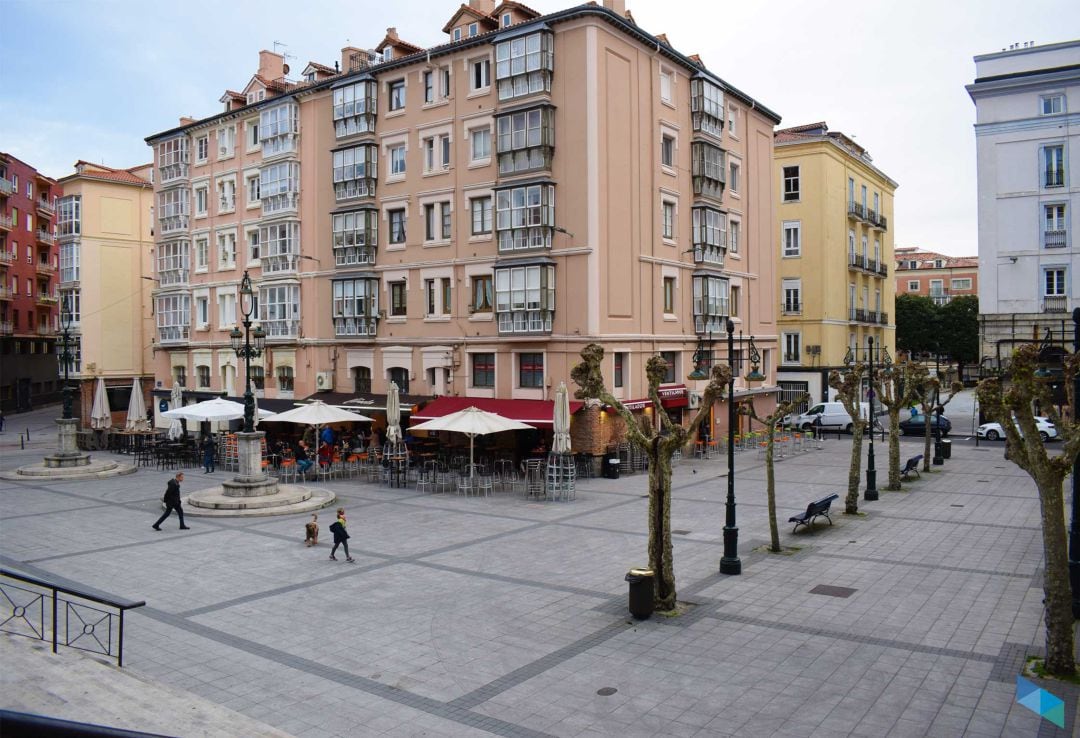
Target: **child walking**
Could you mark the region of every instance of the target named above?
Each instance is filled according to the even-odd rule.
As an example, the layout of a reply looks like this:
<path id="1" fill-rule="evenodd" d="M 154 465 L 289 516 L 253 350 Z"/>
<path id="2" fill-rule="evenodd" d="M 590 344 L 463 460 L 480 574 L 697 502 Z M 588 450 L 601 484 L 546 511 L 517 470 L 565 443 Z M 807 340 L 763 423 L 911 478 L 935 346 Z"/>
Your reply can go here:
<path id="1" fill-rule="evenodd" d="M 329 527 L 334 537 L 334 544 L 330 554 L 329 558 L 336 561 L 335 553 L 339 545 L 343 548 L 348 563 L 356 561 L 349 554 L 347 541 L 349 537 L 346 527 L 346 518 L 344 508 L 337 508 L 337 520 Z"/>

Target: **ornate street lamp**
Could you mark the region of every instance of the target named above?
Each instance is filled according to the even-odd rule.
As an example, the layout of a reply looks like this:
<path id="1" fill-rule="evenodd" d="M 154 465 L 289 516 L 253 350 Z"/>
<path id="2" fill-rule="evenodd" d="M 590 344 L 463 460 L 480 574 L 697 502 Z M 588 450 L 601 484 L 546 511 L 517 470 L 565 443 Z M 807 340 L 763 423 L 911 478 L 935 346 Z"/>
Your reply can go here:
<path id="1" fill-rule="evenodd" d="M 254 310 L 255 299 L 249 274 L 245 269 L 240 286 L 240 308 L 243 319 L 242 324 L 244 328 L 243 333 L 236 326 L 230 333 L 231 345 L 238 358 L 243 358 L 245 363 L 244 423 L 242 432 L 251 434 L 254 430 L 255 403 L 251 385 L 251 359 L 259 357 L 265 348 L 265 332 L 258 326 L 251 330 L 251 316 Z"/>
<path id="2" fill-rule="evenodd" d="M 720 562 L 720 570 L 721 574 L 737 575 L 741 574 L 741 562 L 737 555 L 738 535 L 736 520 L 734 457 L 735 410 L 734 395 L 735 358 L 734 351 L 734 323 L 729 317 L 726 322 L 728 359 L 731 370 L 729 381 L 728 398 L 728 476 L 725 526 L 723 530 L 723 556 Z"/>
<path id="3" fill-rule="evenodd" d="M 749 338 L 748 350 L 749 360 L 751 367 L 745 378 L 748 382 L 760 382 L 765 381 L 766 377 L 760 372 L 761 355 L 755 344 L 752 334 Z"/>
<path id="4" fill-rule="evenodd" d="M 879 499 L 878 491 L 876 487 L 876 475 L 874 445 L 874 378 L 875 367 L 874 362 L 874 338 L 870 335 L 867 339 L 868 345 L 869 378 L 868 403 L 869 436 L 868 459 L 866 473 L 866 487 L 863 498 L 867 501 L 875 501 Z"/>
<path id="5" fill-rule="evenodd" d="M 694 368 L 687 378 L 690 380 L 705 380 L 709 378 L 711 370 L 713 357 L 712 352 L 713 341 L 712 336 L 712 330 L 710 325 L 707 342 L 704 337 L 699 338 L 697 347 L 693 356 Z"/>
<path id="6" fill-rule="evenodd" d="M 70 330 L 73 320 L 70 303 L 70 295 L 66 295 L 61 302 L 60 320 L 62 332 L 62 351 L 60 355 L 64 373 L 64 385 L 62 391 L 63 403 L 62 418 L 66 420 L 72 419 L 73 415 L 72 389 L 69 383 L 69 368 L 73 357 L 70 350 Z"/>

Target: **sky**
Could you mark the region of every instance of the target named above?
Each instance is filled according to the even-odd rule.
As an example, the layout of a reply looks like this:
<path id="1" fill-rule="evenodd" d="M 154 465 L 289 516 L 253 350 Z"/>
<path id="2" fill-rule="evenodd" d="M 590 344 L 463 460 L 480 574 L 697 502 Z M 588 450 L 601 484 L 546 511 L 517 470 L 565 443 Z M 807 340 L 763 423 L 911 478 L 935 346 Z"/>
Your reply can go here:
<path id="1" fill-rule="evenodd" d="M 698 53 L 711 71 L 782 116 L 784 127 L 820 121 L 853 137 L 872 154 L 874 164 L 898 183 L 892 224 L 896 246 L 916 246 L 953 255 L 975 255 L 977 248 L 974 106 L 963 87 L 974 80 L 974 55 L 999 51 L 1016 42 L 1052 43 L 1080 38 L 1080 3 L 1069 0 L 850 2 L 811 3 L 804 0 L 627 0 L 638 26 L 653 34 L 665 33 L 674 47 L 685 54 Z M 124 168 L 151 161 L 144 137 L 177 125 L 181 114 L 201 118 L 221 111 L 218 99 L 226 88 L 241 90 L 256 70 L 259 49 L 284 49 L 295 77 L 310 60 L 332 65 L 345 44 L 373 49 L 392 25 L 405 40 L 426 48 L 448 40 L 441 30 L 461 0 L 328 1 L 204 0 L 170 3 L 157 0 L 0 0 L 0 147 L 54 178 L 70 174 L 78 158 Z M 578 4 L 577 0 L 529 0 L 528 5 L 544 14 Z"/>

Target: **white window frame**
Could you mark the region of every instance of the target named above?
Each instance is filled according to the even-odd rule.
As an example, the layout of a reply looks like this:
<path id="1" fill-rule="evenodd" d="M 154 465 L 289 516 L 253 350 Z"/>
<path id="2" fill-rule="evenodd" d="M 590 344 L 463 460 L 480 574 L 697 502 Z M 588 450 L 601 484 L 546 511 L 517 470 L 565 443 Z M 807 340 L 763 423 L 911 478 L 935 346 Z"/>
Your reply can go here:
<path id="1" fill-rule="evenodd" d="M 741 230 L 741 221 L 729 218 L 729 253 L 733 255 L 738 256 L 740 252 Z"/>
<path id="2" fill-rule="evenodd" d="M 1066 112 L 1066 96 L 1062 93 L 1057 93 L 1053 94 L 1045 95 L 1040 96 L 1039 109 L 1040 116 L 1058 115 Z M 1057 110 L 1053 109 L 1056 103 Z"/>
<path id="3" fill-rule="evenodd" d="M 398 181 L 404 178 L 407 173 L 407 144 L 403 142 L 388 145 L 387 150 L 388 161 L 387 182 Z"/>
<path id="4" fill-rule="evenodd" d="M 245 130 L 246 152 L 251 153 L 259 150 L 261 143 L 259 131 L 259 118 L 255 117 L 245 121 Z"/>
<path id="5" fill-rule="evenodd" d="M 215 239 L 217 251 L 217 271 L 232 270 L 236 268 L 236 264 L 237 234 L 235 229 L 227 230 L 215 232 Z"/>
<path id="6" fill-rule="evenodd" d="M 738 119 L 740 110 L 737 106 L 729 105 L 728 108 L 728 132 L 731 137 L 737 139 L 739 138 L 738 125 Z"/>
<path id="7" fill-rule="evenodd" d="M 261 206 L 260 189 L 260 175 L 258 171 L 245 173 L 246 204 L 247 208 L 256 208 Z"/>
<path id="8" fill-rule="evenodd" d="M 294 101 L 290 100 L 282 104 L 260 110 L 259 130 L 260 142 L 264 159 L 280 154 L 295 153 L 298 148 L 299 124 L 299 105 Z"/>
<path id="9" fill-rule="evenodd" d="M 782 225 L 781 234 L 782 258 L 796 258 L 801 257 L 801 221 L 783 221 Z M 795 234 L 789 238 L 789 233 Z"/>
<path id="10" fill-rule="evenodd" d="M 198 136 L 195 140 L 195 148 L 196 152 L 195 159 L 196 163 L 202 164 L 208 162 L 209 142 L 209 134 L 208 133 Z"/>
<path id="11" fill-rule="evenodd" d="M 217 179 L 215 190 L 218 208 L 217 210 L 218 214 L 234 213 L 236 209 L 236 179 L 235 175 Z"/>
<path id="12" fill-rule="evenodd" d="M 675 70 L 662 64 L 659 71 L 659 76 L 658 89 L 660 101 L 664 104 L 675 108 L 675 98 L 676 76 Z"/>
<path id="13" fill-rule="evenodd" d="M 973 282 L 972 278 L 950 278 L 950 288 L 953 292 L 960 290 L 971 290 Z"/>
<path id="14" fill-rule="evenodd" d="M 1059 297 L 1068 295 L 1068 271 L 1066 266 L 1047 266 L 1042 268 L 1042 297 Z M 1050 284 L 1050 274 L 1060 274 L 1060 279 L 1054 278 L 1054 285 Z"/>
<path id="15" fill-rule="evenodd" d="M 801 364 L 801 332 L 783 332 L 781 335 L 781 350 L 782 348 L 781 361 L 782 364 Z"/>
<path id="16" fill-rule="evenodd" d="M 260 229 L 256 226 L 250 226 L 245 228 L 245 246 L 247 258 L 246 263 L 249 265 L 259 265 L 261 258 L 261 246 Z"/>
<path id="17" fill-rule="evenodd" d="M 729 192 L 733 195 L 739 195 L 740 190 L 741 167 L 740 162 L 729 159 L 729 173 L 727 185 Z"/>
<path id="18" fill-rule="evenodd" d="M 262 284 L 259 289 L 259 321 L 269 339 L 280 338 L 295 338 L 299 335 L 300 315 L 300 285 L 292 283 Z"/>
<path id="19" fill-rule="evenodd" d="M 204 218 L 208 216 L 209 212 L 208 204 L 209 202 L 209 182 L 194 185 L 192 197 L 194 206 L 194 218 Z"/>
<path id="20" fill-rule="evenodd" d="M 907 280 L 907 292 L 919 292 L 921 289 L 921 282 L 918 280 Z"/>
<path id="21" fill-rule="evenodd" d="M 492 153 L 492 133 L 490 125 L 485 125 L 469 129 L 469 135 L 470 157 L 471 163 L 475 165 L 490 164 Z M 482 144 L 478 146 L 478 141 Z"/>
<path id="22" fill-rule="evenodd" d="M 662 198 L 660 218 L 661 226 L 661 236 L 664 242 L 670 244 L 675 244 L 677 233 L 677 221 L 678 209 L 676 200 L 668 198 Z"/>
<path id="23" fill-rule="evenodd" d="M 782 312 L 787 313 L 800 313 L 802 308 L 801 289 L 801 278 L 786 278 L 781 280 L 781 290 Z"/>
<path id="24" fill-rule="evenodd" d="M 209 269 L 210 240 L 208 234 L 203 233 L 193 237 L 193 255 L 194 271 L 197 273 L 206 273 Z"/>
<path id="25" fill-rule="evenodd" d="M 236 124 L 230 124 L 218 128 L 216 132 L 217 148 L 217 160 L 219 161 L 231 158 L 235 155 L 236 133 Z"/>
<path id="26" fill-rule="evenodd" d="M 472 94 L 480 94 L 489 93 L 491 86 L 491 61 L 490 57 L 469 59 L 467 63 L 468 65 L 470 92 Z M 476 84 L 479 80 L 480 84 Z"/>

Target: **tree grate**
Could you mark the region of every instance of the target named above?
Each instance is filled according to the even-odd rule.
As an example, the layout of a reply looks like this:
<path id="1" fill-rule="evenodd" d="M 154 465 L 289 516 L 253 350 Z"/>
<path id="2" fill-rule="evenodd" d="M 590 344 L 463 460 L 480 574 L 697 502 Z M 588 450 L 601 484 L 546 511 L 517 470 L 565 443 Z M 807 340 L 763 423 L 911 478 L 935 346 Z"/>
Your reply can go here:
<path id="1" fill-rule="evenodd" d="M 852 588 L 821 584 L 808 591 L 813 594 L 817 594 L 841 598 L 848 598 L 858 590 Z"/>

